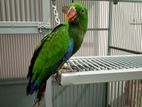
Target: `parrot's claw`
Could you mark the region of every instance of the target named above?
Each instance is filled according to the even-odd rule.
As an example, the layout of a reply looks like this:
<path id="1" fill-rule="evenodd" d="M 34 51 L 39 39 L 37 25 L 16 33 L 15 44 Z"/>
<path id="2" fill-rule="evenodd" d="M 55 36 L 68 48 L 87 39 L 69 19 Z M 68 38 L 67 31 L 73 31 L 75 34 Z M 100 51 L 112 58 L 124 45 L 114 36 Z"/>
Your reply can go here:
<path id="1" fill-rule="evenodd" d="M 61 74 L 64 73 L 66 73 L 78 71 L 78 68 L 76 66 L 72 65 L 69 65 L 68 62 L 66 66 L 65 64 L 61 69 L 59 69 L 55 76 L 56 81 L 59 81 L 59 84 L 61 79 Z M 61 85 L 61 84 L 60 83 L 60 85 Z"/>
<path id="2" fill-rule="evenodd" d="M 39 102 L 35 102 L 33 106 L 31 107 L 40 107 L 40 103 Z"/>
<path id="3" fill-rule="evenodd" d="M 74 71 L 72 67 L 70 66 L 64 66 L 58 71 L 61 73 L 73 72 Z"/>

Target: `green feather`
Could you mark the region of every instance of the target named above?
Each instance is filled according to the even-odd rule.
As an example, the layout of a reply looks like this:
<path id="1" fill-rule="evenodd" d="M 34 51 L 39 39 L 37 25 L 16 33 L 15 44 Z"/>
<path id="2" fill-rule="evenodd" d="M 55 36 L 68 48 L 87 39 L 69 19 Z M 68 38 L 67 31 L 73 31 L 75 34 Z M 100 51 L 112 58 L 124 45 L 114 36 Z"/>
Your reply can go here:
<path id="1" fill-rule="evenodd" d="M 69 38 L 68 27 L 65 23 L 63 26 L 63 24 L 59 26 L 54 29 L 49 35 L 45 36 L 36 50 L 39 50 L 38 55 L 37 55 L 33 58 L 36 59 L 35 62 L 32 63 L 33 67 L 31 72 L 32 72 L 31 79 L 31 83 L 37 79 L 37 82 L 40 86 L 40 84 L 47 76 L 51 75 L 51 69 L 53 66 L 55 64 L 60 60 L 62 59 L 67 50 L 69 42 Z"/>

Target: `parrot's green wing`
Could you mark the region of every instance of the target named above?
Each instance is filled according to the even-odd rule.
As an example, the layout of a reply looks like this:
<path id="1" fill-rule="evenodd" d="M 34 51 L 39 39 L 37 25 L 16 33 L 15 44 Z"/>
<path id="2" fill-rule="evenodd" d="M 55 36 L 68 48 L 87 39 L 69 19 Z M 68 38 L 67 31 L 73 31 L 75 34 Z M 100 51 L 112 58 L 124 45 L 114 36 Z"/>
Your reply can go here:
<path id="1" fill-rule="evenodd" d="M 69 44 L 70 36 L 69 38 L 68 28 L 66 24 L 62 24 L 58 26 L 53 30 L 53 31 L 42 39 L 40 44 L 38 46 L 35 51 L 32 59 L 31 62 L 29 69 L 28 77 L 30 78 L 29 84 L 27 88 L 27 94 L 31 94 L 44 82 L 53 74 L 54 74 L 60 64 L 61 64 L 65 54 L 67 51 Z"/>
<path id="2" fill-rule="evenodd" d="M 48 37 L 49 39 L 49 35 L 48 35 L 44 37 L 39 44 L 39 46 L 38 44 L 35 50 L 32 58 L 31 61 L 29 68 L 28 74 L 27 77 L 29 78 L 32 74 L 33 67 L 36 59 L 42 47 L 42 46 L 46 40 Z"/>

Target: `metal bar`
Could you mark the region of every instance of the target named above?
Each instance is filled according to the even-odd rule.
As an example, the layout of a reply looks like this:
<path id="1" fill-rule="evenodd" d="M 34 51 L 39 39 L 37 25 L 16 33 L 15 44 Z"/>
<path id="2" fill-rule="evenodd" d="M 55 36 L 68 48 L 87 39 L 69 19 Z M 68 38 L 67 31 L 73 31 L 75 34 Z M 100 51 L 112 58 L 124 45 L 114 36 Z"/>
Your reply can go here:
<path id="1" fill-rule="evenodd" d="M 114 70 L 102 70 L 101 72 L 99 71 L 93 71 L 83 72 L 67 73 L 62 73 L 61 76 L 61 84 L 64 85 L 75 85 L 80 84 L 95 83 L 101 83 L 113 81 L 129 80 L 135 80 L 142 79 L 141 74 L 142 76 L 142 68 L 139 68 L 135 69 L 130 69 Z"/>
<path id="2" fill-rule="evenodd" d="M 108 35 L 108 50 L 107 54 L 110 55 L 111 53 L 111 49 L 110 48 L 112 39 L 111 41 L 112 37 L 111 36 L 112 22 L 112 15 L 113 3 L 111 2 L 109 2 L 109 14 L 108 27 L 109 28 Z"/>
<path id="3" fill-rule="evenodd" d="M 0 22 L 0 30 L 1 34 L 7 34 L 11 33 L 9 34 L 13 33 L 11 34 L 15 33 L 13 34 L 18 33 L 38 33 L 38 28 L 42 28 L 43 27 L 47 29 L 50 29 L 51 27 L 49 23 L 39 22 L 32 22 L 28 21 L 24 22 L 17 21 L 19 22 L 15 21 L 17 22 Z"/>
<path id="4" fill-rule="evenodd" d="M 142 3 L 142 0 L 118 0 L 118 2 L 135 2 L 135 3 Z M 108 0 L 108 1 L 114 1 L 114 0 Z M 107 1 L 107 0 L 106 0 Z"/>
<path id="5" fill-rule="evenodd" d="M 122 51 L 135 54 L 142 54 L 142 52 L 131 50 L 118 47 L 113 46 L 109 46 L 110 49 L 113 49 Z"/>
<path id="6" fill-rule="evenodd" d="M 111 35 L 112 23 L 112 14 L 113 8 L 113 4 L 110 0 L 109 5 L 109 12 L 108 25 L 109 30 L 108 31 L 108 44 L 107 55 L 110 55 L 111 53 L 111 49 L 108 47 L 111 46 L 111 40 L 112 42 L 111 38 L 112 39 Z M 109 89 L 110 91 L 109 87 L 110 89 L 109 84 L 110 83 L 106 83 L 106 93 L 105 98 L 106 102 L 105 103 L 105 107 L 108 107 L 109 101 Z"/>
<path id="7" fill-rule="evenodd" d="M 107 30 L 108 32 L 109 28 L 89 28 L 86 30 L 91 31 L 103 31 Z"/>
<path id="8" fill-rule="evenodd" d="M 91 31 L 108 31 L 110 29 L 106 28 L 89 28 L 86 30 Z M 52 28 L 48 30 L 53 30 L 53 28 Z"/>
<path id="9" fill-rule="evenodd" d="M 106 82 L 105 85 L 106 85 L 105 88 L 106 86 L 105 91 L 105 107 L 108 107 L 109 105 L 109 95 L 108 97 L 109 93 L 109 83 Z"/>
<path id="10" fill-rule="evenodd" d="M 128 23 L 131 25 L 136 25 L 139 26 L 137 25 L 142 26 L 142 22 L 137 23 L 139 22 L 135 23 Z"/>
<path id="11" fill-rule="evenodd" d="M 131 57 L 142 58 L 142 54 L 132 54 L 134 55 L 130 54 L 132 55 L 120 55 L 106 56 L 75 56 L 71 57 L 71 60 L 76 60 L 84 58 L 85 58 L 89 59 L 87 58 L 94 59 L 105 58 L 109 59 L 107 58 L 117 58 L 115 59 L 124 58 L 130 58 Z"/>
<path id="12" fill-rule="evenodd" d="M 5 28 L 10 27 L 30 27 L 39 26 L 41 24 L 42 25 L 46 25 L 47 28 L 51 28 L 49 23 L 39 22 L 32 22 L 28 21 L 24 22 L 19 21 L 7 22 L 3 21 L 5 22 L 1 21 L 0 24 L 0 28 L 7 27 Z"/>
<path id="13" fill-rule="evenodd" d="M 118 0 L 118 2 L 131 2 L 138 3 L 142 3 L 142 0 Z M 109 1 L 114 2 L 114 0 L 87 0 L 90 1 Z"/>

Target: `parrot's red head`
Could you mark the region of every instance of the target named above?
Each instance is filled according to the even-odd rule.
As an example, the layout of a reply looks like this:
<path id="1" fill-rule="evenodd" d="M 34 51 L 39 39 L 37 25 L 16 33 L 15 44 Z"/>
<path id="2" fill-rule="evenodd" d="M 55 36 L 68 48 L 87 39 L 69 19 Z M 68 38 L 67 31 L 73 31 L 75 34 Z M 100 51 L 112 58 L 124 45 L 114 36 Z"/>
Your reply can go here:
<path id="1" fill-rule="evenodd" d="M 76 19 L 77 14 L 76 10 L 74 6 L 73 6 L 71 7 L 70 7 L 67 13 L 67 16 L 66 17 L 68 22 L 70 22 L 74 21 L 75 17 Z"/>

